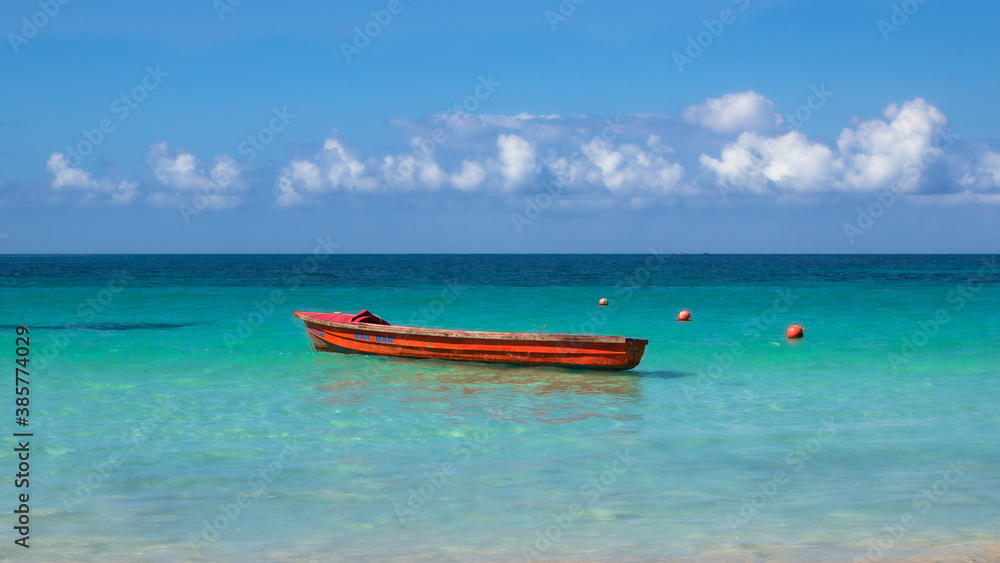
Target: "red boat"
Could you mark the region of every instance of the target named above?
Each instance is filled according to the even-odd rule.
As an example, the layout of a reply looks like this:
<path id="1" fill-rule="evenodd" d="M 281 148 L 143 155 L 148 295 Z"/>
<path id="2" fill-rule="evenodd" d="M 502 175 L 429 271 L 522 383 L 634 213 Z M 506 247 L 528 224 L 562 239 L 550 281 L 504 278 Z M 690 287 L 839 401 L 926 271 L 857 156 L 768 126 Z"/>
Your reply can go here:
<path id="1" fill-rule="evenodd" d="M 393 326 L 365 309 L 357 314 L 295 312 L 294 316 L 303 320 L 316 350 L 352 354 L 361 354 L 529 365 L 557 366 L 605 370 L 627 370 L 636 367 L 641 359 L 648 340 L 611 336 L 553 335 L 442 330 Z"/>

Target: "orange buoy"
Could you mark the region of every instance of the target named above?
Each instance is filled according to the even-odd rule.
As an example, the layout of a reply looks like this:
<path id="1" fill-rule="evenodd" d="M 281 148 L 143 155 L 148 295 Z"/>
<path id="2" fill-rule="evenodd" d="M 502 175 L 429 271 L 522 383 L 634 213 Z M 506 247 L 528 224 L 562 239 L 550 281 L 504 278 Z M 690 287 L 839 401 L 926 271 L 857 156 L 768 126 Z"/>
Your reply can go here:
<path id="1" fill-rule="evenodd" d="M 690 312 L 686 310 L 682 310 L 678 315 L 678 321 L 690 321 L 692 320 Z"/>
<path id="2" fill-rule="evenodd" d="M 599 301 L 599 306 L 607 306 L 608 304 L 608 300 L 605 298 L 601 298 Z"/>
<path id="3" fill-rule="evenodd" d="M 804 337 L 804 330 L 801 326 L 797 325 L 792 325 L 787 329 L 786 334 L 788 339 L 798 339 Z"/>

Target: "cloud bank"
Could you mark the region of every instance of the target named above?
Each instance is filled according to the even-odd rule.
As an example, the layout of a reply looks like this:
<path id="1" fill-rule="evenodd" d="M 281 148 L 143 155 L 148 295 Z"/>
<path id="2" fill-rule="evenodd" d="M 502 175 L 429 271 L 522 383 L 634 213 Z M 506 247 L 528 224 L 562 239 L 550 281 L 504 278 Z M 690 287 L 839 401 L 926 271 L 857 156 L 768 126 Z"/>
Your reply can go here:
<path id="1" fill-rule="evenodd" d="M 386 154 L 362 154 L 335 130 L 317 153 L 292 156 L 272 181 L 273 204 L 281 208 L 316 205 L 342 194 L 458 193 L 509 196 L 536 192 L 553 184 L 582 200 L 674 201 L 678 198 L 713 198 L 866 193 L 886 190 L 930 201 L 998 201 L 1000 197 L 1000 155 L 981 142 L 963 140 L 953 132 L 944 113 L 922 98 L 887 105 L 881 115 L 843 128 L 834 145 L 810 138 L 777 113 L 774 102 L 755 92 L 747 91 L 711 98 L 683 109 L 677 117 L 647 114 L 618 115 L 613 117 L 457 114 L 437 115 L 421 120 L 393 120 L 405 141 L 405 148 Z M 55 152 L 48 160 L 52 191 L 82 193 L 82 201 L 128 204 L 140 190 L 149 205 L 174 205 L 192 193 L 207 193 L 210 210 L 241 206 L 247 186 L 235 161 L 227 155 L 215 157 L 211 165 L 201 165 L 190 153 L 158 143 L 149 148 L 144 162 L 151 172 L 146 180 L 124 180 L 112 174 L 101 177 L 68 165 L 65 156 Z"/>

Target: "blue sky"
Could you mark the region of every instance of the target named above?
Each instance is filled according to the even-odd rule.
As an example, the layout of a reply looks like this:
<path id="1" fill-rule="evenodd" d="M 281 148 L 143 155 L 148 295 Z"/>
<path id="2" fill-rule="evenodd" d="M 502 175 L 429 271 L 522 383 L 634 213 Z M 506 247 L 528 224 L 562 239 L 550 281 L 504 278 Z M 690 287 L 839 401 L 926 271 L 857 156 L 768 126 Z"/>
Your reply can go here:
<path id="1" fill-rule="evenodd" d="M 0 57 L 0 252 L 310 252 L 318 236 L 340 241 L 342 252 L 644 252 L 649 246 L 692 252 L 994 252 L 1000 231 L 1000 115 L 994 108 L 1000 85 L 1000 6 L 987 2 L 733 0 L 694 2 L 422 2 L 418 0 L 274 3 L 251 0 L 150 2 L 6 2 L 0 9 L 4 43 Z"/>

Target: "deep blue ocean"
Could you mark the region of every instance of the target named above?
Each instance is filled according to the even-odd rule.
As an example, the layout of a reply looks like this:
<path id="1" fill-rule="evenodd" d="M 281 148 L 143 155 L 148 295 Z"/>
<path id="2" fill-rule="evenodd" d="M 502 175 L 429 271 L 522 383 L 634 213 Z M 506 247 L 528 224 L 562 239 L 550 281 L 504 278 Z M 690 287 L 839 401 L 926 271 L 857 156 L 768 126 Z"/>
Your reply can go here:
<path id="1" fill-rule="evenodd" d="M 0 504 L 5 512 L 0 556 L 15 561 L 211 561 L 562 561 L 797 561 L 1000 560 L 1000 267 L 995 256 L 813 256 L 675 255 L 652 252 L 646 255 L 291 255 L 0 256 L 0 357 L 8 375 L 0 393 L 4 445 L 0 449 Z M 650 340 L 637 369 L 618 373 L 349 356 L 315 352 L 295 311 L 355 312 L 367 308 L 394 324 L 472 330 L 619 335 Z M 26 427 L 16 424 L 15 362 L 26 354 L 30 393 Z M 30 432 L 30 485 L 15 488 L 19 462 L 15 432 Z M 30 550 L 16 545 L 18 494 L 30 493 Z M 792 323 L 805 327 L 805 339 L 789 342 L 784 331 Z M 18 325 L 30 330 L 26 352 L 15 341 Z M 676 322 L 681 309 L 691 310 L 693 322 Z"/>

